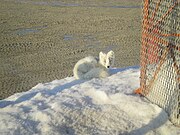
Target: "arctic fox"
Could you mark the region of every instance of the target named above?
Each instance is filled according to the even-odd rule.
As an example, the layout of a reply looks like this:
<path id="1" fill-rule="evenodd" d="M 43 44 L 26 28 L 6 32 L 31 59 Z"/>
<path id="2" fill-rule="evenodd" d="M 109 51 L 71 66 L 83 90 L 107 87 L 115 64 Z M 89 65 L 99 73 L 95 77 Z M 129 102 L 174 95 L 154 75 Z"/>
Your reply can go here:
<path id="1" fill-rule="evenodd" d="M 99 58 L 97 58 L 90 56 L 84 58 L 78 61 L 75 65 L 73 70 L 74 76 L 77 79 L 85 79 L 100 78 L 104 78 L 109 76 L 110 75 L 108 69 L 113 66 L 114 62 L 115 56 L 113 51 L 110 51 L 106 54 L 102 52 L 99 53 Z"/>

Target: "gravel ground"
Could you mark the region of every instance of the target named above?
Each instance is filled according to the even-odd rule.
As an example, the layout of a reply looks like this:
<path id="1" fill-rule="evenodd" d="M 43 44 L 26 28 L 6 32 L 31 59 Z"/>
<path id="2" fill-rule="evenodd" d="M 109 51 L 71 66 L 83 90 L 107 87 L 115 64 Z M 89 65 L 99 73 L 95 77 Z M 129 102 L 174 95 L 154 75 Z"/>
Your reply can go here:
<path id="1" fill-rule="evenodd" d="M 111 49 L 115 52 L 116 58 L 115 63 L 115 67 L 124 67 L 128 66 L 139 65 L 139 55 L 141 35 L 141 0 L 111 0 L 111 3 L 106 0 L 92 0 L 87 2 L 87 0 L 77 0 L 55 1 L 49 0 L 43 1 L 32 0 L 28 1 L 22 0 L 1 0 L 0 3 L 0 69 L 0 99 L 5 98 L 15 93 L 26 91 L 38 83 L 43 83 L 73 75 L 72 72 L 74 64 L 80 59 L 91 54 L 97 56 L 100 51 L 107 51 Z"/>

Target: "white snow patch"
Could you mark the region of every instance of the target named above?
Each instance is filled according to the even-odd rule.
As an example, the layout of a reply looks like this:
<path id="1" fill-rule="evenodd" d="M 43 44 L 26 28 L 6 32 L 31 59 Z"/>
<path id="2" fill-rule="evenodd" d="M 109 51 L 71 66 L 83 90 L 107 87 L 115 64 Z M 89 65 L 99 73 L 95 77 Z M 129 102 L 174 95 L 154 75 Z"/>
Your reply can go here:
<path id="1" fill-rule="evenodd" d="M 139 68 L 135 67 L 130 68 L 120 69 L 113 69 L 110 71 L 114 74 L 108 78 L 100 79 L 94 79 L 87 81 L 79 80 L 75 80 L 74 77 L 70 77 L 60 80 L 55 80 L 51 82 L 37 85 L 27 92 L 19 93 L 0 101 L 0 135 L 30 135 L 34 134 L 39 135 L 73 135 L 77 134 L 90 135 L 98 134 L 107 135 L 160 135 L 176 135 L 180 134 L 180 129 L 176 127 L 169 121 L 166 113 L 156 105 L 153 104 L 144 98 L 133 94 L 133 90 L 139 87 Z"/>

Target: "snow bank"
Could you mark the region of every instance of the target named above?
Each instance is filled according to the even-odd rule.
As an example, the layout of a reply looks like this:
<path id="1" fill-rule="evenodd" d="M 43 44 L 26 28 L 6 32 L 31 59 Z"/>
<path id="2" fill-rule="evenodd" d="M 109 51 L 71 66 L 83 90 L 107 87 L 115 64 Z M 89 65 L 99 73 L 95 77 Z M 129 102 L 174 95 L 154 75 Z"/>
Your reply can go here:
<path id="1" fill-rule="evenodd" d="M 114 74 L 108 78 L 100 79 L 93 79 L 89 81 L 75 80 L 74 77 L 70 77 L 60 80 L 55 80 L 51 82 L 43 84 L 39 84 L 27 92 L 16 94 L 6 99 L 0 101 L 0 135 L 30 135 L 34 134 L 39 135 L 72 135 L 76 134 L 91 135 L 97 134 L 104 135 L 122 135 L 142 135 L 146 134 L 151 135 L 176 135 L 180 134 L 180 130 L 169 122 L 167 114 L 162 109 L 155 105 L 150 103 L 145 98 L 132 94 L 133 90 L 139 87 L 139 68 L 120 69 L 113 69 L 110 71 Z"/>

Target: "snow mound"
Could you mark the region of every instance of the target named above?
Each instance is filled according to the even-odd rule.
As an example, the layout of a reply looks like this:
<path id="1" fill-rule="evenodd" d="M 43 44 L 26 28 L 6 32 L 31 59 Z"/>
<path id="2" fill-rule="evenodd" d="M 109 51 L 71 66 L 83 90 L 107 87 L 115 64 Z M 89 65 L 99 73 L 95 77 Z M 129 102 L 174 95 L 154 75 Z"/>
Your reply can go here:
<path id="1" fill-rule="evenodd" d="M 60 80 L 55 80 L 51 82 L 43 84 L 39 84 L 27 92 L 19 93 L 0 101 L 0 135 L 31 135 L 33 134 L 38 135 L 92 135 L 96 134 L 105 135 L 145 135 L 143 134 L 152 135 L 176 135 L 180 134 L 180 129 L 176 127 L 170 122 L 169 122 L 167 114 L 159 107 L 149 102 L 144 98 L 133 94 L 133 90 L 139 87 L 139 68 L 135 67 L 122 69 L 113 69 L 110 71 L 114 74 L 108 78 L 100 79 L 94 79 L 87 81 L 79 80 L 75 80 L 74 77 L 70 77 Z"/>

